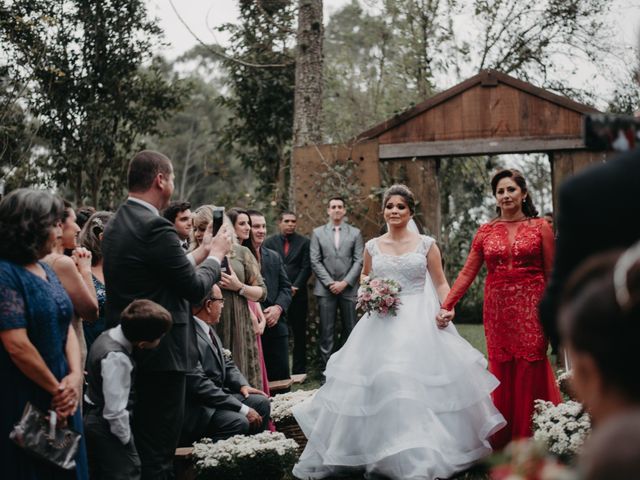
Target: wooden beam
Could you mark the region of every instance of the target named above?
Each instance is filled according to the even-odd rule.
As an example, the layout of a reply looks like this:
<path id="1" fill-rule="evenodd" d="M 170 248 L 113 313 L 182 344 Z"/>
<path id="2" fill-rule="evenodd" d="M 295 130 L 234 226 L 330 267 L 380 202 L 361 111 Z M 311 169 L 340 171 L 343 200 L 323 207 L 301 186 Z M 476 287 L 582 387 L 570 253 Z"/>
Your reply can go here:
<path id="1" fill-rule="evenodd" d="M 510 138 L 503 138 L 445 141 L 386 144 L 379 145 L 379 159 L 426 157 L 442 157 L 513 153 L 542 152 L 562 150 L 585 150 L 583 139 L 579 137 L 554 139 L 524 138 L 514 137 Z"/>

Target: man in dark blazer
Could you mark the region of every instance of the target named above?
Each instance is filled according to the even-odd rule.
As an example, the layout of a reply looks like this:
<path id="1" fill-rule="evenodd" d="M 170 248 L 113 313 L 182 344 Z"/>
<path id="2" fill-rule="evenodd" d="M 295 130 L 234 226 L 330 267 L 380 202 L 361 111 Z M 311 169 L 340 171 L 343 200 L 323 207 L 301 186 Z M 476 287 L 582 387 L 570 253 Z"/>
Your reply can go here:
<path id="1" fill-rule="evenodd" d="M 308 312 L 308 300 L 307 283 L 311 273 L 309 253 L 309 239 L 296 232 L 297 217 L 295 213 L 288 211 L 280 213 L 279 220 L 280 234 L 270 236 L 264 243 L 264 247 L 277 252 L 283 260 L 288 277 L 292 284 L 292 301 L 286 313 L 287 321 L 293 333 L 293 353 L 292 374 L 306 374 L 306 332 Z"/>
<path id="2" fill-rule="evenodd" d="M 337 313 L 339 308 L 343 327 L 343 342 L 356 324 L 356 304 L 359 279 L 363 264 L 363 240 L 360 230 L 343 221 L 346 214 L 346 206 L 343 198 L 336 197 L 330 199 L 327 211 L 330 220 L 327 224 L 314 229 L 310 244 L 310 259 L 312 269 L 316 276 L 314 292 L 318 299 L 320 318 L 320 337 L 319 342 L 321 363 L 325 366 L 334 349 L 334 332 Z"/>
<path id="3" fill-rule="evenodd" d="M 261 304 L 266 320 L 266 327 L 262 337 L 262 345 L 265 364 L 269 381 L 282 380 L 290 378 L 288 347 L 288 327 L 286 321 L 286 312 L 290 305 L 292 296 L 291 285 L 282 260 L 276 252 L 263 246 L 267 232 L 265 216 L 256 210 L 249 210 L 252 227 L 252 242 L 261 267 L 261 273 L 267 289 L 267 297 Z"/>
<path id="4" fill-rule="evenodd" d="M 213 328 L 219 323 L 224 301 L 220 287 L 214 285 L 209 296 L 202 303 L 192 306 L 192 312 L 195 318 L 198 355 L 198 366 L 187 374 L 186 405 L 185 415 L 180 444 L 187 446 L 204 437 L 210 438 L 216 441 L 240 434 L 258 433 L 264 430 L 268 424 L 270 411 L 270 402 L 264 393 L 250 386 L 232 360 L 230 352 L 224 350 L 220 339 Z"/>
<path id="5" fill-rule="evenodd" d="M 605 163 L 588 168 L 567 180 L 560 189 L 558 208 L 556 250 L 553 272 L 540 305 L 540 316 L 543 327 L 552 342 L 558 342 L 557 314 L 563 287 L 574 270 L 591 255 L 615 248 L 626 248 L 640 239 L 640 197 L 638 191 L 640 184 L 640 149 L 637 148 Z"/>
<path id="6" fill-rule="evenodd" d="M 112 327 L 119 323 L 120 312 L 134 299 L 150 299 L 166 308 L 172 314 L 173 326 L 155 350 L 141 352 L 137 359 L 136 389 L 137 395 L 133 418 L 133 433 L 141 460 L 143 479 L 158 479 L 173 478 L 173 459 L 182 426 L 187 372 L 196 367 L 197 355 L 195 344 L 195 325 L 191 315 L 189 302 L 198 302 L 208 294 L 212 285 L 220 279 L 220 262 L 230 248 L 230 234 L 226 228 L 212 239 L 209 232 L 207 247 L 188 259 L 173 224 L 158 214 L 167 205 L 173 191 L 173 169 L 170 160 L 162 154 L 151 151 L 142 151 L 135 155 L 129 165 L 128 176 L 129 198 L 117 211 L 106 228 L 102 245 L 107 299 L 106 304 L 107 326 Z M 197 269 L 193 264 L 201 264 Z"/>

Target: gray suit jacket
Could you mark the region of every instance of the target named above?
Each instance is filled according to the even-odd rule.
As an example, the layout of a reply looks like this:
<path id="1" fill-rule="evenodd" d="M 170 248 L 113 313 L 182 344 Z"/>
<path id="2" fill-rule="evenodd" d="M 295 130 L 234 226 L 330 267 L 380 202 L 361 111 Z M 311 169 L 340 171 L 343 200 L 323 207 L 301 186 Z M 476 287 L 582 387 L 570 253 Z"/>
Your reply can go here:
<path id="1" fill-rule="evenodd" d="M 182 436 L 190 442 L 198 439 L 203 436 L 211 418 L 217 409 L 228 410 L 238 412 L 243 404 L 231 394 L 238 393 L 241 387 L 249 384 L 231 359 L 225 358 L 222 353 L 223 347 L 219 338 L 215 332 L 216 348 L 214 349 L 210 338 L 196 325 L 197 346 L 199 361 L 197 367 L 187 374 L 186 402 Z"/>
<path id="2" fill-rule="evenodd" d="M 310 257 L 312 269 L 316 276 L 314 294 L 318 296 L 328 296 L 333 295 L 328 288 L 329 284 L 335 281 L 345 280 L 349 285 L 342 293 L 343 297 L 355 299 L 357 295 L 358 283 L 363 263 L 363 251 L 364 247 L 361 233 L 359 229 L 343 222 L 341 226 L 339 247 L 335 248 L 333 224 L 331 223 L 315 228 L 312 234 L 310 245 Z"/>

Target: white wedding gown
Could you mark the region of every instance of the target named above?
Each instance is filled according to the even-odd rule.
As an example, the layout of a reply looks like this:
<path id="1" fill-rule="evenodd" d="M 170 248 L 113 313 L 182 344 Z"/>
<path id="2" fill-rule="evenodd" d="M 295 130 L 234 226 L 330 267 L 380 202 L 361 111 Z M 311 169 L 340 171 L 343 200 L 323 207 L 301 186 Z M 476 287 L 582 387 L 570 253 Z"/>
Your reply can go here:
<path id="1" fill-rule="evenodd" d="M 364 315 L 358 322 L 344 346 L 330 358 L 325 372 L 326 382 L 313 398 L 295 407 L 293 413 L 309 442 L 292 472 L 298 479 L 309 479 L 363 472 L 366 478 L 419 479 L 448 478 L 492 452 L 487 438 L 505 425 L 504 419 L 491 402 L 490 393 L 500 383 L 487 370 L 485 357 L 459 335 L 452 324 L 441 330 L 434 321 L 440 306 L 427 268 L 426 255 L 434 240 L 422 235 L 415 252 L 396 257 L 381 253 L 374 238 L 365 245 L 372 258 L 372 276 L 396 280 L 401 286 L 401 305 L 396 316 Z"/>

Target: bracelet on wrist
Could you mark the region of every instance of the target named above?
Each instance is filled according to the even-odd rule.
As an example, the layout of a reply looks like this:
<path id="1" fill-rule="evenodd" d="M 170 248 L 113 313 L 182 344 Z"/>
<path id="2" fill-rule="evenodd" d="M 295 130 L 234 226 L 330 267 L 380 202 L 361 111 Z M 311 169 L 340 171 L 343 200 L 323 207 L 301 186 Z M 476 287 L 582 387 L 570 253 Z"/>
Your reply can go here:
<path id="1" fill-rule="evenodd" d="M 243 284 L 241 288 L 238 290 L 238 294 L 242 296 L 244 296 L 245 289 L 246 285 Z"/>

